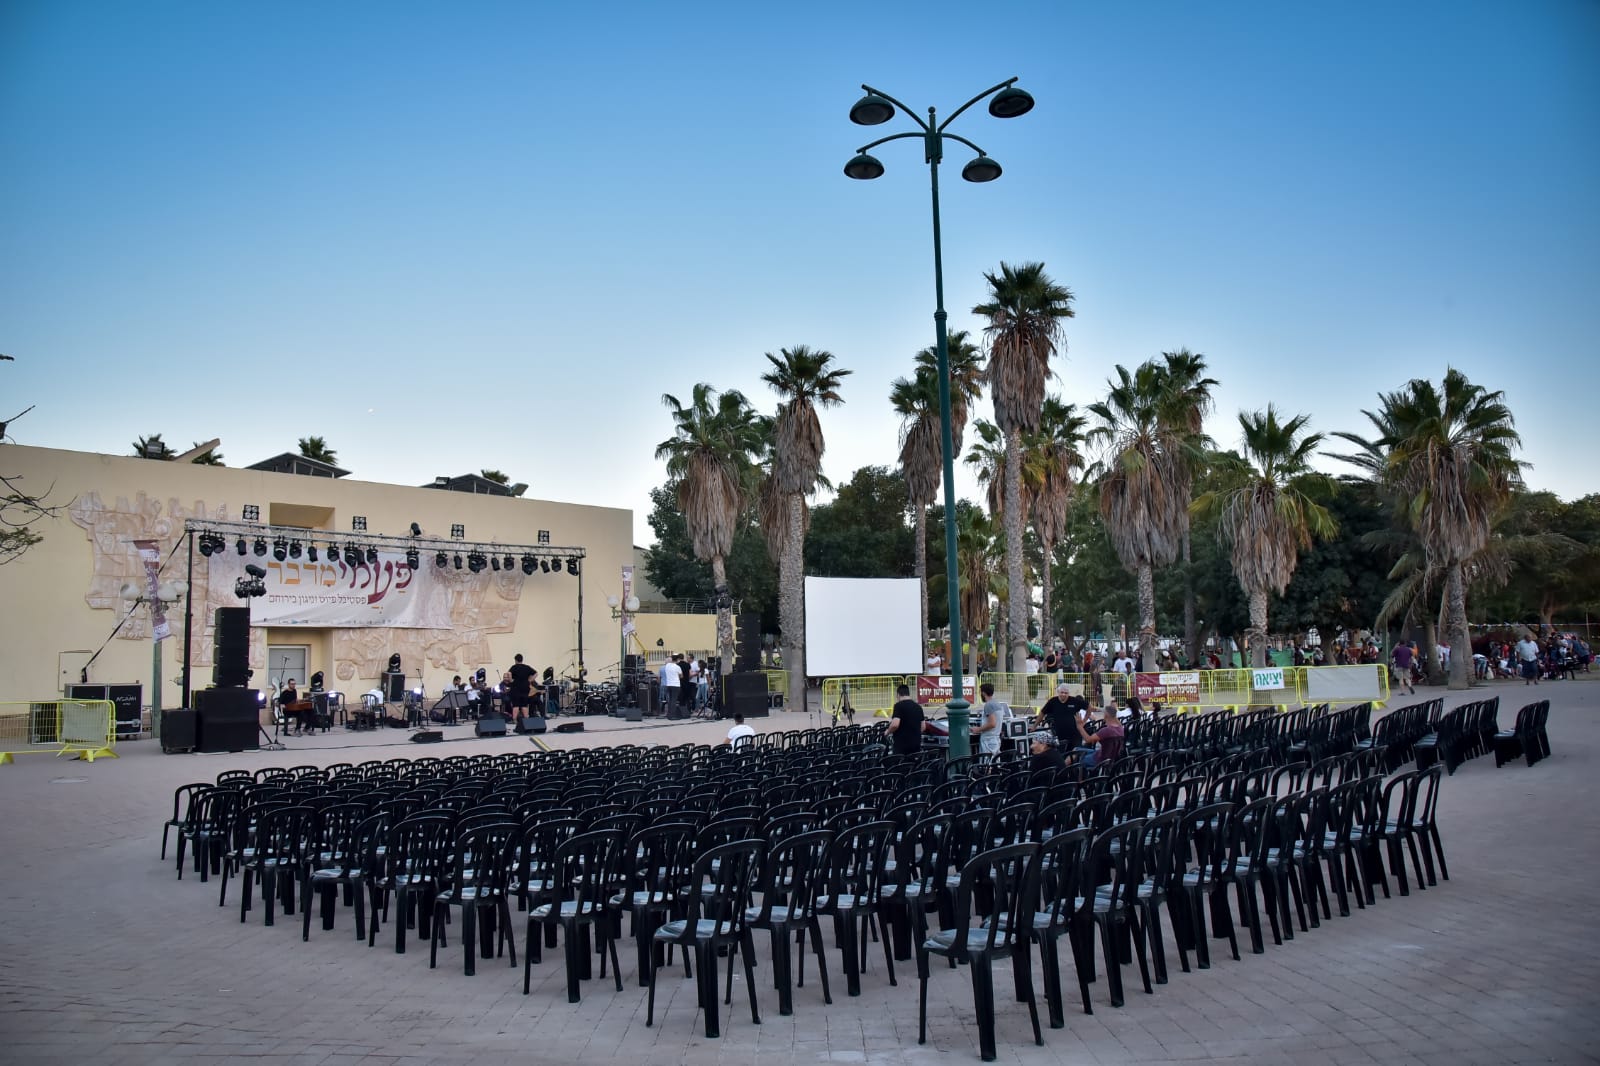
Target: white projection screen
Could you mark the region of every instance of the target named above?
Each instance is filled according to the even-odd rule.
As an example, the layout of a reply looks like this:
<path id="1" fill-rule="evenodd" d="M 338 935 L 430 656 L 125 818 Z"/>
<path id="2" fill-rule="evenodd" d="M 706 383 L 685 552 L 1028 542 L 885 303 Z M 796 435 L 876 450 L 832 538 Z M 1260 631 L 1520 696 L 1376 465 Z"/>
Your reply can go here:
<path id="1" fill-rule="evenodd" d="M 806 670 L 810 676 L 859 676 L 919 674 L 923 666 L 919 580 L 908 579 L 807 578 L 804 583 L 805 610 Z"/>

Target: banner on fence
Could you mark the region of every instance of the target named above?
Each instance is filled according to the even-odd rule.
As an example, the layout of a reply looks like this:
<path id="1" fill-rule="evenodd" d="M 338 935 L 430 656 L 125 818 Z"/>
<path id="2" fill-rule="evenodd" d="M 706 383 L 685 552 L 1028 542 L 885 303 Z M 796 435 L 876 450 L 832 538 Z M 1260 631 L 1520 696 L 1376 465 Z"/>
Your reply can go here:
<path id="1" fill-rule="evenodd" d="M 1279 668 L 1253 669 L 1252 674 L 1252 688 L 1257 691 L 1268 690 L 1280 690 L 1285 688 L 1285 668 Z"/>
<path id="2" fill-rule="evenodd" d="M 919 675 L 916 680 L 916 698 L 918 703 L 923 705 L 946 704 L 953 698 L 953 684 L 951 675 L 933 676 Z M 965 697 L 969 703 L 975 703 L 977 693 L 976 680 L 969 675 L 963 678 Z"/>
<path id="3" fill-rule="evenodd" d="M 1183 672 L 1137 673 L 1134 682 L 1134 694 L 1142 701 L 1158 700 L 1171 704 L 1196 704 L 1200 701 L 1201 681 L 1199 671 Z"/>

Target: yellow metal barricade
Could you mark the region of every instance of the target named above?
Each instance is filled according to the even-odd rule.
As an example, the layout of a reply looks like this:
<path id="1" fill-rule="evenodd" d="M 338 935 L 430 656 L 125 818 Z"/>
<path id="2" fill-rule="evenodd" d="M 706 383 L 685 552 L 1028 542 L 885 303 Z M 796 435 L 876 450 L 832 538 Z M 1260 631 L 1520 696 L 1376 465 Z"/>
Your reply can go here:
<path id="1" fill-rule="evenodd" d="M 770 702 L 772 696 L 776 695 L 782 697 L 787 697 L 789 679 L 787 670 L 777 669 L 767 669 L 760 672 L 765 674 L 767 681 L 767 691 Z"/>
<path id="2" fill-rule="evenodd" d="M 896 699 L 896 689 L 900 684 L 915 685 L 915 676 L 880 675 L 855 677 L 831 677 L 824 680 L 822 690 L 823 713 L 833 716 L 835 720 L 862 714 L 879 717 L 889 717 Z"/>
<path id="3" fill-rule="evenodd" d="M 1354 664 L 1356 665 L 1300 668 L 1296 670 L 1298 699 L 1305 704 L 1351 705 L 1368 702 L 1378 705 L 1386 703 L 1390 694 L 1390 678 L 1388 668 L 1381 664 Z"/>
<path id="4" fill-rule="evenodd" d="M 1090 677 L 1082 674 L 987 672 L 980 675 L 979 684 L 993 684 L 995 691 L 995 698 L 1008 704 L 1014 714 L 1035 714 L 1054 693 L 1058 684 L 1065 683 L 1081 694 L 1085 690 Z M 977 703 L 983 702 L 980 694 Z"/>
<path id="5" fill-rule="evenodd" d="M 89 761 L 102 757 L 115 757 L 116 732 L 114 708 L 110 701 L 51 700 L 47 701 L 0 703 L 0 766 L 13 761 L 16 754 L 41 753 L 69 755 Z"/>

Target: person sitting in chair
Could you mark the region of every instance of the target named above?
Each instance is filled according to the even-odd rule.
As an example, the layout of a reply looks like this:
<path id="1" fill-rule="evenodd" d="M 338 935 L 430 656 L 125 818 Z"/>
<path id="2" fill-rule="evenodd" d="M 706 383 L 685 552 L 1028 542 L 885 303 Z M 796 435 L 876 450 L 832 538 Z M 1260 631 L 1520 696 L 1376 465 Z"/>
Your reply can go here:
<path id="1" fill-rule="evenodd" d="M 296 680 L 291 678 L 285 682 L 277 697 L 277 701 L 285 723 L 293 721 L 295 735 L 310 731 L 311 710 L 291 710 L 289 706 L 300 702 L 300 697 L 296 689 Z"/>

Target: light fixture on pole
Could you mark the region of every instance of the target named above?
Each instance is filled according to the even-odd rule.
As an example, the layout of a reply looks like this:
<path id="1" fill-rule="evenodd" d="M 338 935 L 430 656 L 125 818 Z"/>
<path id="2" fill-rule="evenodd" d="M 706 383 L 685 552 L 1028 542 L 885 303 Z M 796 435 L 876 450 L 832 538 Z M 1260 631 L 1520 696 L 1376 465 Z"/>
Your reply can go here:
<path id="1" fill-rule="evenodd" d="M 121 598 L 132 607 L 142 603 L 148 607 L 152 625 L 152 684 L 150 702 L 152 735 L 160 737 L 162 652 L 161 640 L 168 634 L 157 631 L 164 625 L 163 615 L 166 608 L 182 601 L 189 591 L 189 583 L 179 580 L 158 583 L 154 597 L 149 595 L 148 587 L 131 582 L 125 583 L 120 590 Z"/>
<path id="2" fill-rule="evenodd" d="M 946 311 L 944 305 L 938 172 L 946 140 L 957 141 L 977 154 L 963 168 L 962 177 L 969 182 L 986 183 L 999 178 L 1003 169 L 973 142 L 947 131 L 947 126 L 971 106 L 989 97 L 988 112 L 996 118 L 1013 118 L 1027 113 L 1035 105 L 1030 93 L 1015 87 L 1015 77 L 974 96 L 941 123 L 930 106 L 926 120 L 890 95 L 863 84 L 865 95 L 850 108 L 851 122 L 869 127 L 890 121 L 898 108 L 913 120 L 920 129 L 894 134 L 862 146 L 843 168 L 846 176 L 856 180 L 872 180 L 884 174 L 884 165 L 868 151 L 890 141 L 913 138 L 922 140 L 931 178 L 934 267 L 936 298 L 935 319 L 943 467 L 944 520 L 946 540 L 946 576 L 950 625 L 952 698 L 947 705 L 950 729 L 949 758 L 956 759 L 969 755 L 968 713 L 970 706 L 964 697 L 957 546 L 956 505 L 953 471 L 954 462 Z"/>

